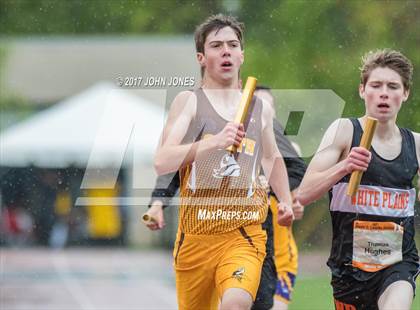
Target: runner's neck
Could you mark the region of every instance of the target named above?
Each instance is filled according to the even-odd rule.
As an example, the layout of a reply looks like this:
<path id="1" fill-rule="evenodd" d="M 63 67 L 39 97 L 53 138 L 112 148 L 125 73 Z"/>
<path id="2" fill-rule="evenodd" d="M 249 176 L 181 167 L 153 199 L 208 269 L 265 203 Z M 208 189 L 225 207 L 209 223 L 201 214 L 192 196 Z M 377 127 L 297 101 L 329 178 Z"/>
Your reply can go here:
<path id="1" fill-rule="evenodd" d="M 228 121 L 233 121 L 236 114 L 241 97 L 241 92 L 237 89 L 207 89 L 203 88 L 203 91 L 216 112 L 223 118 Z"/>
<path id="2" fill-rule="evenodd" d="M 239 81 L 238 78 L 234 78 L 230 80 L 218 80 L 206 74 L 205 74 L 202 80 L 202 88 L 205 89 L 240 89 L 239 85 Z"/>
<path id="3" fill-rule="evenodd" d="M 395 120 L 389 120 L 386 122 L 378 122 L 376 128 L 374 138 L 375 136 L 378 140 L 382 140 L 389 141 L 395 139 L 401 139 L 401 135 L 399 130 L 396 124 Z M 363 128 L 365 124 L 367 115 L 359 119 L 360 123 L 361 123 Z"/>

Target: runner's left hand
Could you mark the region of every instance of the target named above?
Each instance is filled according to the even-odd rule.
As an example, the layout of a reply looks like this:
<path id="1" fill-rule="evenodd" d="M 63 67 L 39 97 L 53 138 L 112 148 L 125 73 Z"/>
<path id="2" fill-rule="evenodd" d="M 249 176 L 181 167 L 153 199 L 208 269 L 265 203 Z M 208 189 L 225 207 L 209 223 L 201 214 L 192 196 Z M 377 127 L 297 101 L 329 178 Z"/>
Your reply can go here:
<path id="1" fill-rule="evenodd" d="M 278 205 L 278 216 L 277 221 L 280 226 L 290 226 L 292 223 L 294 219 L 294 215 L 291 206 L 283 202 L 279 202 Z"/>

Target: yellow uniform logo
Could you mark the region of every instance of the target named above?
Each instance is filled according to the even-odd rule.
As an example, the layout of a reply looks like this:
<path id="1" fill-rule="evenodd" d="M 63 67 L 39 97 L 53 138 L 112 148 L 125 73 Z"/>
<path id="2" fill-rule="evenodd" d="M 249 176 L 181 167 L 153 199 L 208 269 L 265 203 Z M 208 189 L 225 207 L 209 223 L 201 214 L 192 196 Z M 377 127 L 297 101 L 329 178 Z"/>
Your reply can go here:
<path id="1" fill-rule="evenodd" d="M 233 272 L 232 277 L 233 278 L 237 279 L 240 283 L 242 280 L 244 275 L 245 269 L 246 268 L 242 267 L 237 270 Z"/>

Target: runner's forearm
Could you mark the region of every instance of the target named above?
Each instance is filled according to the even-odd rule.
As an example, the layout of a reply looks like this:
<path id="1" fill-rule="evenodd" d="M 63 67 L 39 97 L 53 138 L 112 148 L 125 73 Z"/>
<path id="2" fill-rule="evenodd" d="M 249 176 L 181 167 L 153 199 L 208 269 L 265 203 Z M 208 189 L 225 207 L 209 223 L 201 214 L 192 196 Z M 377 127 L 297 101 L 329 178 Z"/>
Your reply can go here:
<path id="1" fill-rule="evenodd" d="M 343 160 L 327 170 L 320 172 L 313 171 L 306 174 L 299 188 L 298 195 L 298 199 L 301 204 L 307 205 L 317 200 L 323 196 L 335 184 L 348 173 L 345 168 Z"/>
<path id="2" fill-rule="evenodd" d="M 269 173 L 269 183 L 273 191 L 278 199 L 282 201 L 291 206 L 292 204 L 288 179 L 286 167 L 282 157 L 278 156 L 280 157 L 275 157 L 267 160 L 263 160 L 265 171 L 271 167 L 271 173 Z"/>
<path id="3" fill-rule="evenodd" d="M 195 142 L 191 144 L 179 145 L 169 145 L 161 147 L 156 154 L 154 162 L 155 168 L 158 175 L 161 175 L 177 171 L 181 168 L 191 163 L 195 160 L 207 155 L 209 151 L 217 148 L 217 142 L 213 139 L 209 138 Z"/>
<path id="4" fill-rule="evenodd" d="M 152 193 L 151 198 L 149 205 L 149 209 L 156 200 L 160 200 L 162 203 L 164 208 L 168 206 L 170 201 L 175 195 L 178 190 L 180 185 L 179 176 L 178 172 L 176 173 L 166 174 L 158 177 L 156 183 L 155 187 Z"/>

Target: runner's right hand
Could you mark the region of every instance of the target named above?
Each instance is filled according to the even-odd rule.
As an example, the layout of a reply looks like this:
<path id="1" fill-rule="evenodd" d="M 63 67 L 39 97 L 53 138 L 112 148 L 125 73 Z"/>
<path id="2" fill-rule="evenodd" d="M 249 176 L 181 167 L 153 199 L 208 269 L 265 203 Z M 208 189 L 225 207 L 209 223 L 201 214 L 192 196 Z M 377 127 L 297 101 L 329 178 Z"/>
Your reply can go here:
<path id="1" fill-rule="evenodd" d="M 366 149 L 362 147 L 353 147 L 344 162 L 346 172 L 349 174 L 356 170 L 357 171 L 366 171 L 371 160 L 371 152 Z"/>
<path id="2" fill-rule="evenodd" d="M 245 133 L 243 124 L 237 124 L 232 122 L 228 122 L 221 132 L 214 136 L 214 139 L 216 139 L 216 143 L 218 148 L 226 148 L 233 145 L 237 147 L 239 146 L 241 142 L 245 135 Z"/>
<path id="3" fill-rule="evenodd" d="M 295 197 L 293 200 L 292 208 L 295 219 L 295 220 L 299 220 L 303 218 L 304 211 L 304 207 Z"/>
<path id="4" fill-rule="evenodd" d="M 165 225 L 165 223 L 163 213 L 163 205 L 162 201 L 158 200 L 154 200 L 152 204 L 148 211 L 145 213 L 151 216 L 157 220 L 153 221 L 145 225 L 151 230 L 157 230 L 162 229 Z"/>

